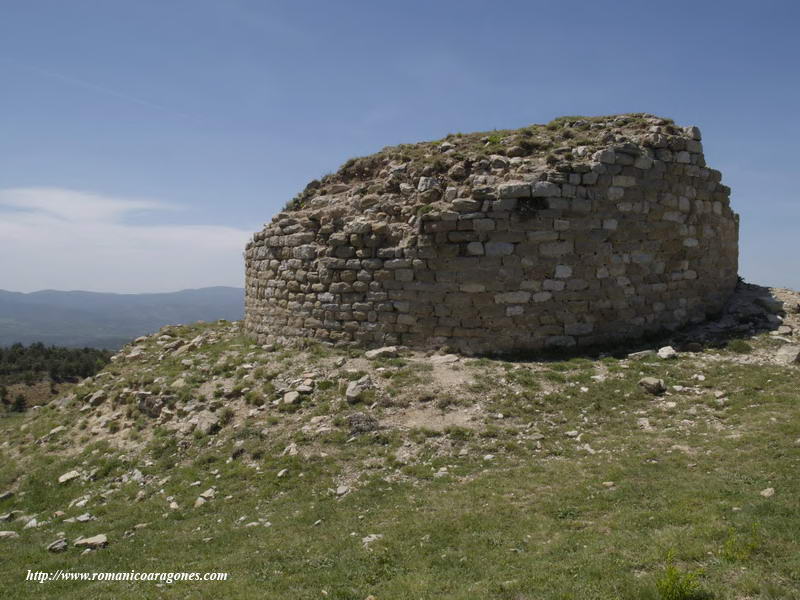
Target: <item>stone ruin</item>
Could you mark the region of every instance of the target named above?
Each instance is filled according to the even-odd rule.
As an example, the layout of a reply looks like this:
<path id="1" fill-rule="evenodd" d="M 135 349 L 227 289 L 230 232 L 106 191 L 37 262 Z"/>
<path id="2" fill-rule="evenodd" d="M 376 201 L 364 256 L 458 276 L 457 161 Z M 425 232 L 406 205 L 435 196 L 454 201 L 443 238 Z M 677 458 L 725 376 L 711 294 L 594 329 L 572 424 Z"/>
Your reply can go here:
<path id="1" fill-rule="evenodd" d="M 643 113 L 604 117 L 567 117 L 517 130 L 451 135 L 441 141 L 391 147 L 369 157 L 350 160 L 336 173 L 313 182 L 247 243 L 245 330 L 263 343 L 308 338 L 339 345 L 403 345 L 415 348 L 446 348 L 469 354 L 514 352 L 612 344 L 697 323 L 720 311 L 738 282 L 738 215 L 730 209 L 730 189 L 721 183 L 721 173 L 706 166 L 698 127 L 679 128 L 670 120 Z"/>

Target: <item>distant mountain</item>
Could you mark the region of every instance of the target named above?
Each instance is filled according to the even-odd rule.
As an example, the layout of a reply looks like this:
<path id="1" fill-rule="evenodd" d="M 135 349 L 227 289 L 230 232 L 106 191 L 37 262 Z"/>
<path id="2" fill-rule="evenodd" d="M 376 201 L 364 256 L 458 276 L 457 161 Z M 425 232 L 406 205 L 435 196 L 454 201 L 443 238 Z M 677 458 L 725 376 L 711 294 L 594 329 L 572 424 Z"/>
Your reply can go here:
<path id="1" fill-rule="evenodd" d="M 0 290 L 0 346 L 7 346 L 17 342 L 28 344 L 35 342 L 68 347 L 89 347 L 116 349 L 138 336 L 151 333 L 168 324 L 184 324 L 199 321 L 214 321 L 219 319 L 238 320 L 243 317 L 244 293 L 243 288 L 221 287 L 209 287 L 168 293 L 138 294 L 121 294 L 47 290 L 29 293 L 22 293 Z"/>

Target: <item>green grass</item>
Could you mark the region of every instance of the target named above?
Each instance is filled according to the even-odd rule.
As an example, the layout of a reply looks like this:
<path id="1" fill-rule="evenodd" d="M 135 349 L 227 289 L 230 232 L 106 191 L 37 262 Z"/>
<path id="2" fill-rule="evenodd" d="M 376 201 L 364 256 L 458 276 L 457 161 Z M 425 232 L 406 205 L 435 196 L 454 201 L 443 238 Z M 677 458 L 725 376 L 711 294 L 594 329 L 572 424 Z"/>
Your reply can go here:
<path id="1" fill-rule="evenodd" d="M 16 496 L 0 502 L 0 513 L 18 509 L 50 522 L 28 531 L 15 521 L 0 526 L 20 532 L 20 539 L 0 540 L 2 597 L 117 598 L 196 598 L 473 599 L 585 599 L 724 600 L 800 598 L 800 504 L 800 414 L 798 369 L 736 362 L 737 352 L 728 347 L 701 363 L 693 358 L 547 362 L 467 361 L 462 370 L 470 381 L 446 392 L 432 388 L 433 371 L 423 361 L 406 358 L 377 361 L 391 376 L 372 378 L 394 393 L 399 404 L 351 407 L 342 403 L 342 382 L 357 376 L 340 370 L 290 413 L 268 405 L 255 416 L 229 416 L 230 423 L 217 435 L 180 438 L 148 421 L 142 453 L 98 440 L 76 448 L 76 431 L 39 445 L 33 441 L 78 413 L 48 407 L 28 415 L 8 415 L 0 423 L 0 491 L 13 487 Z M 228 572 L 229 581 L 203 583 L 25 583 L 26 570 Z M 408 407 L 426 407 L 443 413 L 483 407 L 478 421 L 437 429 L 422 423 L 407 429 L 390 427 L 352 437 L 345 415 L 368 410 L 382 421 Z M 309 368 L 289 349 L 263 356 L 247 340 L 223 341 L 197 350 L 217 359 L 238 344 L 247 360 L 229 357 L 238 366 L 249 361 L 271 378 Z M 58 555 L 44 549 L 62 531 L 69 540 L 105 532 L 111 540 L 108 548 L 83 556 L 73 547 Z M 692 391 L 653 398 L 637 386 L 642 376 L 655 376 Z M 57 477 L 73 467 L 94 477 L 58 486 Z M 52 516 L 59 509 L 69 518 L 88 511 L 98 520 L 71 524 Z M 217 498 L 196 509 L 193 505 L 199 493 L 214 485 Z M 331 420 L 327 431 L 303 428 L 317 416 Z M 149 480 L 144 486 L 123 479 L 135 467 Z M 336 357 L 329 348 L 308 350 L 318 362 Z M 88 493 L 92 498 L 84 508 L 69 507 L 70 502 Z M 141 377 L 112 362 L 117 377 Z M 372 533 L 383 536 L 365 547 L 361 540 Z M 342 497 L 334 492 L 344 481 L 351 491 Z M 419 398 L 420 390 L 429 389 L 433 402 Z M 175 365 L 166 360 L 164 370 L 177 376 Z M 759 494 L 769 486 L 776 491 L 771 498 Z M 171 511 L 167 498 L 173 498 L 180 508 Z M 283 453 L 294 442 L 299 454 Z M 725 392 L 725 403 L 717 402 L 716 391 Z M 637 424 L 646 417 L 650 430 Z"/>

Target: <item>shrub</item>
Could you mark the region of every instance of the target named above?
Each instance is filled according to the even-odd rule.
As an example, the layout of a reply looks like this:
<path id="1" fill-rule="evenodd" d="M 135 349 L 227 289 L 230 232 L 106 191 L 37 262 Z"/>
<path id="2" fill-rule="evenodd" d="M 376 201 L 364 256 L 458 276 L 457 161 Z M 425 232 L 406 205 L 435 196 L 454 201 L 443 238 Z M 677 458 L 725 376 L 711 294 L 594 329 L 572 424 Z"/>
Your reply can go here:
<path id="1" fill-rule="evenodd" d="M 27 400 L 22 394 L 18 394 L 12 403 L 11 410 L 15 412 L 25 412 L 27 409 Z"/>
<path id="2" fill-rule="evenodd" d="M 225 407 L 220 414 L 220 422 L 222 426 L 229 424 L 232 420 L 234 416 L 234 411 L 229 407 Z"/>
<path id="3" fill-rule="evenodd" d="M 730 341 L 727 345 L 727 348 L 733 352 L 740 354 L 748 354 L 752 352 L 753 348 L 749 343 L 743 340 L 738 339 Z"/>
<path id="4" fill-rule="evenodd" d="M 664 571 L 656 581 L 656 587 L 660 600 L 704 600 L 711 597 L 708 593 L 703 590 L 697 579 L 699 573 L 693 572 L 684 572 L 674 564 L 673 554 L 670 552 L 667 559 L 667 565 Z"/>

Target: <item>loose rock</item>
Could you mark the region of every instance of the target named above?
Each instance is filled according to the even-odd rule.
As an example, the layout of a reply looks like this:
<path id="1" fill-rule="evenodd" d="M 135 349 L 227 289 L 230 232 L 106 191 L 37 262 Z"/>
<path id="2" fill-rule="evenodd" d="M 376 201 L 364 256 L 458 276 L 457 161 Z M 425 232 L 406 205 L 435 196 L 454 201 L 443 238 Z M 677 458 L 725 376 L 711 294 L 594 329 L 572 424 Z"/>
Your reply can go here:
<path id="1" fill-rule="evenodd" d="M 89 549 L 93 549 L 102 548 L 108 545 L 108 537 L 104 534 L 100 534 L 89 538 L 79 538 L 73 543 L 77 547 L 84 547 Z"/>
<path id="2" fill-rule="evenodd" d="M 677 351 L 671 346 L 666 346 L 659 349 L 657 353 L 658 357 L 665 360 L 670 359 L 676 358 L 678 355 Z"/>
<path id="3" fill-rule="evenodd" d="M 796 345 L 785 345 L 778 350 L 775 356 L 778 363 L 785 365 L 790 365 L 800 363 L 800 346 Z"/>
<path id="4" fill-rule="evenodd" d="M 651 394 L 655 395 L 659 395 L 664 393 L 667 389 L 665 383 L 662 379 L 658 379 L 653 377 L 646 377 L 639 380 L 639 385 L 646 391 Z"/>
<path id="5" fill-rule="evenodd" d="M 74 470 L 63 474 L 58 478 L 58 483 L 61 484 L 67 483 L 71 481 L 80 477 L 80 473 L 78 471 Z"/>
<path id="6" fill-rule="evenodd" d="M 60 538 L 47 546 L 47 550 L 50 552 L 57 553 L 64 552 L 68 547 L 68 541 L 64 538 Z"/>
<path id="7" fill-rule="evenodd" d="M 380 358 L 394 358 L 398 356 L 398 348 L 395 346 L 389 346 L 371 350 L 370 350 L 365 353 L 365 357 L 370 360 Z"/>

